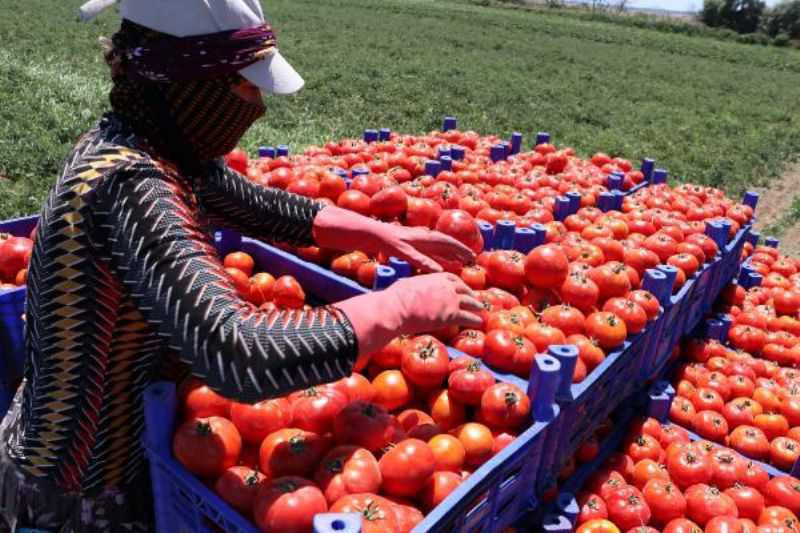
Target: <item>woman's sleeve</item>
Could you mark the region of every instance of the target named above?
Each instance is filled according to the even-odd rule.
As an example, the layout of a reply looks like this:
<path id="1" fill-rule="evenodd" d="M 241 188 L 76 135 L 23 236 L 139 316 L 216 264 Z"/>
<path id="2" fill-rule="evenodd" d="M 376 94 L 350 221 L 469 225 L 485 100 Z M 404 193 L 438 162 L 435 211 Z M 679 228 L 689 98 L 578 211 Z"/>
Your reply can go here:
<path id="1" fill-rule="evenodd" d="M 111 255 L 112 268 L 147 320 L 191 368 L 192 374 L 205 380 L 210 387 L 227 397 L 245 402 L 253 402 L 317 384 L 333 381 L 350 374 L 357 355 L 357 342 L 351 324 L 342 312 L 332 307 L 322 307 L 311 310 L 262 312 L 239 297 L 223 268 L 210 238 L 199 226 L 193 209 L 184 199 L 189 196 L 183 187 L 150 163 L 135 163 L 125 170 L 117 173 L 106 188 L 107 195 L 103 200 L 103 230 Z"/>
<path id="2" fill-rule="evenodd" d="M 280 189 L 264 187 L 253 182 L 221 162 L 213 162 L 207 175 L 195 184 L 194 191 L 206 215 L 214 225 L 232 229 L 250 237 L 269 242 L 283 242 L 300 246 L 313 245 L 312 230 L 314 218 L 323 206 L 308 198 L 289 193 Z"/>

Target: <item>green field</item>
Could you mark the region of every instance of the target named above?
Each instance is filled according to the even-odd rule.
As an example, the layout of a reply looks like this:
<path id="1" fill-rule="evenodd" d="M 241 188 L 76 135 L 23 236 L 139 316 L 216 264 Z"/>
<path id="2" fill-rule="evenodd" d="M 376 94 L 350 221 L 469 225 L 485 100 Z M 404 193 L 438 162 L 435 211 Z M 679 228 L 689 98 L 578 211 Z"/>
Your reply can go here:
<path id="1" fill-rule="evenodd" d="M 265 8 L 278 29 L 283 52 L 308 81 L 305 91 L 294 98 L 269 98 L 267 116 L 250 131 L 243 144 L 252 151 L 258 144 L 290 143 L 294 149 L 344 135 L 357 135 L 365 127 L 391 127 L 408 133 L 436 128 L 444 114 L 458 115 L 462 128 L 505 135 L 519 129 L 529 141 L 536 130 L 551 131 L 557 143 L 574 146 L 582 154 L 600 150 L 634 159 L 650 155 L 676 175 L 692 181 L 723 186 L 735 194 L 751 184 L 764 184 L 800 153 L 800 51 L 752 46 L 626 27 L 553 14 L 483 7 L 462 1 L 403 0 L 271 0 Z M 0 3 L 0 175 L 9 178 L 0 180 L 0 218 L 36 211 L 63 158 L 79 134 L 107 107 L 107 70 L 101 58 L 97 37 L 113 33 L 119 19 L 109 12 L 96 22 L 81 25 L 74 19 L 79 0 L 30 0 Z"/>

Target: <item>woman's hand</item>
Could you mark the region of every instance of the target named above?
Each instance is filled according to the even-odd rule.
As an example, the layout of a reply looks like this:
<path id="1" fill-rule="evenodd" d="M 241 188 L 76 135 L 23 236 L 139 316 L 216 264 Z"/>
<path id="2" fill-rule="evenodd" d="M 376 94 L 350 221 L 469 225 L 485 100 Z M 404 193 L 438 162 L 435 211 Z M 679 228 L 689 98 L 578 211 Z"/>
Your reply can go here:
<path id="1" fill-rule="evenodd" d="M 357 338 L 360 358 L 377 351 L 397 336 L 404 334 L 413 335 L 434 331 L 444 327 L 454 325 L 470 328 L 480 327 L 483 321 L 477 313 L 483 309 L 481 302 L 476 299 L 474 293 L 459 277 L 452 274 L 440 273 L 400 279 L 385 290 L 372 292 L 335 304 L 350 320 Z"/>
<path id="2" fill-rule="evenodd" d="M 375 255 L 381 253 L 408 261 L 413 267 L 426 272 L 442 272 L 442 262 L 469 264 L 475 261 L 475 254 L 467 247 L 450 236 L 421 227 L 406 227 L 380 222 L 347 210 L 332 206 L 328 206 L 318 213 L 314 221 L 313 234 L 316 242 L 321 247 L 347 251 L 360 250 L 368 254 Z"/>

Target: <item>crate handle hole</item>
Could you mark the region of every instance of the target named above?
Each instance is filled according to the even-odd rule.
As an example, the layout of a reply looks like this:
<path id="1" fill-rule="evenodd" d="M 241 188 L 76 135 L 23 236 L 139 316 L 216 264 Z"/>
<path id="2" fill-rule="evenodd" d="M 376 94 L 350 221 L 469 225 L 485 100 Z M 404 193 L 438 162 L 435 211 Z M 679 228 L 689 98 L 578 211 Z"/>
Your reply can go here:
<path id="1" fill-rule="evenodd" d="M 343 530 L 346 528 L 346 524 L 343 520 L 337 519 L 338 520 L 334 520 L 331 524 L 332 529 L 335 530 Z"/>

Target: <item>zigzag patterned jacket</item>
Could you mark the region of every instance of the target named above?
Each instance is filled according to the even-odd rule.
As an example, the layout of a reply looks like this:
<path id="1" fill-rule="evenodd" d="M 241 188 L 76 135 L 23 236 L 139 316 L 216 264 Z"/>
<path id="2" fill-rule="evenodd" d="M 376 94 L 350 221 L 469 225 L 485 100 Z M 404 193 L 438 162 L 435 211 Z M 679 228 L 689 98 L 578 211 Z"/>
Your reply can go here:
<path id="1" fill-rule="evenodd" d="M 313 218 L 320 208 L 313 200 L 258 186 L 216 162 L 206 176 L 191 180 L 137 148 L 137 140 L 111 113 L 78 142 L 44 207 L 29 272 L 26 380 L 20 419 L 9 451 L 26 475 L 51 481 L 64 490 L 89 496 L 110 487 L 134 486 L 145 467 L 139 442 L 143 427 L 142 391 L 158 375 L 164 362 L 176 356 L 215 390 L 236 401 L 253 402 L 348 375 L 357 356 L 356 338 L 346 316 L 331 306 L 308 311 L 262 312 L 240 299 L 224 271 L 208 228 L 226 226 L 257 238 L 310 245 Z"/>

